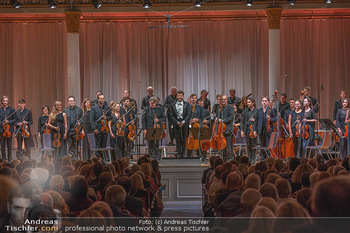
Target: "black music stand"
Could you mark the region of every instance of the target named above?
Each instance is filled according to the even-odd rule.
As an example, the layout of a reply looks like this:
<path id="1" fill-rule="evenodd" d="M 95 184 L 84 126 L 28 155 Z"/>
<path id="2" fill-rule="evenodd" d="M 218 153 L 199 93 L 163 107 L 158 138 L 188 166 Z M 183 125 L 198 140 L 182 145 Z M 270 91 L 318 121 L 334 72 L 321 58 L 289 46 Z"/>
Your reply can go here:
<path id="1" fill-rule="evenodd" d="M 334 125 L 334 123 L 329 119 L 318 119 L 318 120 L 321 124 L 321 129 L 329 130 L 332 129 L 337 135 L 338 133 L 336 125 Z"/>

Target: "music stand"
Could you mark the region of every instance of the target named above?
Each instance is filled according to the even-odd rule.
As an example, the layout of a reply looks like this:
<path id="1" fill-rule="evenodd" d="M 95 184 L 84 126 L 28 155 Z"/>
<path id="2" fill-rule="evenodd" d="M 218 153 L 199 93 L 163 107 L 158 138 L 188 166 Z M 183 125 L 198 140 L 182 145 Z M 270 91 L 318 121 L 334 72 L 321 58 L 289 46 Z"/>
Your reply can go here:
<path id="1" fill-rule="evenodd" d="M 321 124 L 322 128 L 324 128 L 326 130 L 332 129 L 335 133 L 339 132 L 337 131 L 337 127 L 334 124 L 330 119 L 318 119 L 318 120 Z"/>
<path id="2" fill-rule="evenodd" d="M 149 141 L 152 140 L 160 140 L 162 135 L 163 129 L 161 128 L 148 128 L 147 131 L 145 139 Z"/>

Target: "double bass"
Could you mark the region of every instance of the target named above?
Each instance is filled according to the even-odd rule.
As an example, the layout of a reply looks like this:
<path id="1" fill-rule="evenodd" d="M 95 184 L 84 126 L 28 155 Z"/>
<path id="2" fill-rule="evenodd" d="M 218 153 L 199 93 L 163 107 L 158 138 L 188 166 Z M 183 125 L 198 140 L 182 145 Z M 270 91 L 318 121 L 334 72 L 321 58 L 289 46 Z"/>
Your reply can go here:
<path id="1" fill-rule="evenodd" d="M 225 139 L 224 133 L 226 130 L 226 125 L 222 122 L 220 122 L 217 118 L 216 121 L 214 125 L 213 130 L 211 141 L 211 148 L 215 150 L 222 150 L 226 148 L 227 144 L 226 137 Z M 220 105 L 220 114 L 222 111 L 222 105 Z"/>
<path id="2" fill-rule="evenodd" d="M 193 118 L 193 117 L 195 110 L 195 106 L 194 104 L 192 110 L 192 114 L 191 121 L 189 121 L 193 123 L 191 123 L 191 128 L 189 132 L 189 135 L 186 140 L 186 148 L 189 150 L 198 150 L 199 148 L 199 141 L 198 139 L 194 139 L 192 132 L 192 129 L 195 128 L 199 128 L 199 125 L 200 124 L 192 122 Z"/>

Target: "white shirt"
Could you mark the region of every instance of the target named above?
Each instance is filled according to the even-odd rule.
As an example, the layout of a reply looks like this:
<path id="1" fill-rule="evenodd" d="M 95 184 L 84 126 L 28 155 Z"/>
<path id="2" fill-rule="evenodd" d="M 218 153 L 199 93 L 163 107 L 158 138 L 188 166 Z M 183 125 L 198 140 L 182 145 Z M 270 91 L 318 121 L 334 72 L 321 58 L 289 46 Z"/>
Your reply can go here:
<path id="1" fill-rule="evenodd" d="M 183 111 L 184 105 L 184 101 L 178 102 L 177 100 L 176 104 L 176 108 L 177 116 L 178 119 L 182 118 Z"/>

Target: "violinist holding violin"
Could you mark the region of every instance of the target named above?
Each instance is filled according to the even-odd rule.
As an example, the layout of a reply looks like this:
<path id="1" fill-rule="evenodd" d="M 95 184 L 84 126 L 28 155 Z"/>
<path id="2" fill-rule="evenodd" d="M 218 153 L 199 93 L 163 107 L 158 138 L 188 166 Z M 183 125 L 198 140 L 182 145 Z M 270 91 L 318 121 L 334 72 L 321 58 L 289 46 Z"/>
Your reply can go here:
<path id="1" fill-rule="evenodd" d="M 88 134 L 92 133 L 92 130 L 90 122 L 90 115 L 92 103 L 90 99 L 88 98 L 87 98 L 83 100 L 81 107 L 83 112 L 83 116 L 81 121 L 83 125 L 82 134 L 84 135 L 83 142 L 83 161 L 85 161 L 91 158 L 93 154 L 89 146 L 87 133 Z"/>
<path id="2" fill-rule="evenodd" d="M 114 147 L 115 153 L 116 155 L 116 159 L 123 157 L 123 151 L 122 149 L 124 132 L 124 128 L 126 124 L 125 116 L 121 114 L 121 107 L 119 103 L 115 103 L 112 107 L 111 113 L 111 119 L 108 123 L 110 129 L 112 141 L 111 146 Z"/>
<path id="3" fill-rule="evenodd" d="M 302 119 L 300 130 L 301 142 L 301 155 L 302 157 L 306 155 L 306 147 L 309 146 L 313 146 L 315 142 L 315 135 L 314 131 L 315 127 L 315 122 L 317 122 L 317 118 L 316 114 L 312 108 L 311 109 L 312 103 L 312 102 L 310 98 L 304 98 L 303 101 L 303 111 L 301 115 L 301 119 Z"/>
<path id="4" fill-rule="evenodd" d="M 190 97 L 190 104 L 192 105 L 191 118 L 190 125 L 190 129 L 188 130 L 192 130 L 193 124 L 193 123 L 197 123 L 197 124 L 201 123 L 204 119 L 204 107 L 195 103 L 197 103 L 197 95 L 195 94 L 191 94 Z M 187 157 L 192 157 L 194 151 L 189 149 L 187 149 Z M 197 152 L 197 157 L 199 157 L 199 153 L 200 153 L 199 149 L 195 151 Z M 199 138 L 195 138 L 196 142 L 198 139 Z M 201 98 L 200 102 L 201 100 L 204 104 L 204 102 Z M 199 147 L 199 143 L 198 141 L 198 145 Z"/>
<path id="5" fill-rule="evenodd" d="M 5 149 L 5 143 L 7 144 L 8 152 L 8 162 L 11 162 L 12 142 L 12 135 L 14 131 L 14 124 L 16 123 L 17 119 L 14 113 L 15 109 L 9 106 L 9 100 L 8 96 L 3 96 L 1 100 L 1 102 L 3 106 L 0 110 L 0 124 L 1 150 L 2 158 L 5 162 L 6 158 Z"/>
<path id="6" fill-rule="evenodd" d="M 142 116 L 142 127 L 144 135 L 145 137 L 147 133 L 147 129 L 154 127 L 159 127 L 163 128 L 162 125 L 165 122 L 166 118 L 163 110 L 161 107 L 157 107 L 157 98 L 155 97 L 151 97 L 149 101 L 149 106 L 145 107 L 144 109 L 145 113 Z M 159 149 L 159 140 L 149 140 L 148 142 L 149 150 L 149 154 L 152 158 L 158 160 L 158 162 L 161 158 L 161 152 Z"/>
<path id="7" fill-rule="evenodd" d="M 341 159 L 345 158 L 349 153 L 350 155 L 350 151 L 347 151 L 348 147 L 348 137 L 345 137 L 346 131 L 346 125 L 349 131 L 349 111 L 348 107 L 349 101 L 347 98 L 345 98 L 341 100 L 341 108 L 337 111 L 336 118 L 336 124 L 338 131 L 338 132 L 341 136 L 345 136 L 340 139 L 340 151 Z"/>
<path id="8" fill-rule="evenodd" d="M 252 148 L 256 146 L 257 142 L 257 141 L 256 137 L 250 138 L 249 134 L 254 132 L 254 123 L 256 119 L 256 114 L 257 110 L 255 107 L 255 101 L 253 98 L 249 97 L 247 100 L 247 107 L 249 107 L 242 112 L 241 131 L 241 137 L 245 137 L 247 145 L 247 149 L 248 157 L 252 164 L 255 160 L 255 152 Z"/>
<path id="9" fill-rule="evenodd" d="M 267 96 L 265 96 L 261 98 L 262 109 L 261 107 L 259 110 L 257 110 L 255 125 L 254 135 L 258 135 L 259 136 L 260 144 L 262 147 L 266 147 L 269 143 L 271 134 L 273 131 L 273 123 L 276 122 L 276 116 L 275 111 L 268 107 L 269 99 Z M 265 158 L 267 158 L 267 153 L 266 155 L 265 150 L 263 153 Z"/>
<path id="10" fill-rule="evenodd" d="M 98 95 L 98 104 L 94 105 L 91 109 L 90 114 L 90 122 L 95 138 L 96 148 L 106 148 L 108 137 L 109 129 L 108 125 L 108 121 L 111 119 L 110 114 L 110 109 L 107 104 L 106 106 L 104 103 L 105 101 L 105 97 L 102 93 Z M 97 156 L 101 157 L 102 155 L 101 153 L 97 153 Z"/>
<path id="11" fill-rule="evenodd" d="M 51 141 L 53 145 L 54 151 L 54 159 L 57 159 L 62 158 L 67 155 L 67 147 L 66 143 L 67 135 L 67 117 L 65 112 L 64 114 L 62 107 L 62 103 L 59 101 L 55 101 L 53 106 L 52 111 L 49 117 L 48 127 L 51 129 Z"/>
<path id="12" fill-rule="evenodd" d="M 301 106 L 301 102 L 300 100 L 296 100 L 293 102 L 294 104 L 293 109 L 290 113 L 288 117 L 288 123 L 289 137 L 292 138 L 294 149 L 294 155 L 298 156 L 299 155 L 298 150 L 299 131 L 299 127 L 301 120 L 301 115 L 302 111 Z M 292 99 L 291 101 L 290 99 L 290 103 L 292 103 Z"/>
<path id="13" fill-rule="evenodd" d="M 120 110 L 121 115 L 124 115 L 126 124 L 129 125 L 131 124 L 136 126 L 136 115 L 131 106 L 130 107 L 131 99 L 128 97 L 123 97 L 122 100 L 123 105 L 122 106 Z M 130 157 L 132 149 L 133 141 L 129 140 L 128 136 L 130 131 L 129 132 L 129 128 L 125 128 L 124 130 L 123 149 L 123 156 L 125 156 Z M 146 105 L 145 109 L 147 107 Z"/>
<path id="14" fill-rule="evenodd" d="M 24 99 L 20 99 L 18 102 L 19 106 L 19 111 L 16 112 L 17 122 L 16 126 L 17 146 L 18 147 L 17 154 L 17 158 L 19 158 L 24 154 L 30 158 L 31 158 L 30 153 L 30 141 L 31 143 L 30 134 L 30 127 L 33 123 L 32 116 L 32 112 L 24 107 L 26 104 Z M 22 147 L 22 143 L 24 140 L 26 151 L 24 151 Z"/>
<path id="15" fill-rule="evenodd" d="M 80 134 L 82 130 L 82 121 L 83 112 L 81 108 L 77 106 L 75 106 L 75 97 L 70 95 L 67 99 L 68 103 L 68 107 L 64 109 L 65 114 L 66 113 L 67 118 L 68 136 L 67 134 L 68 153 L 72 159 L 78 159 L 78 149 L 80 142 L 81 141 L 76 139 L 77 133 Z"/>

